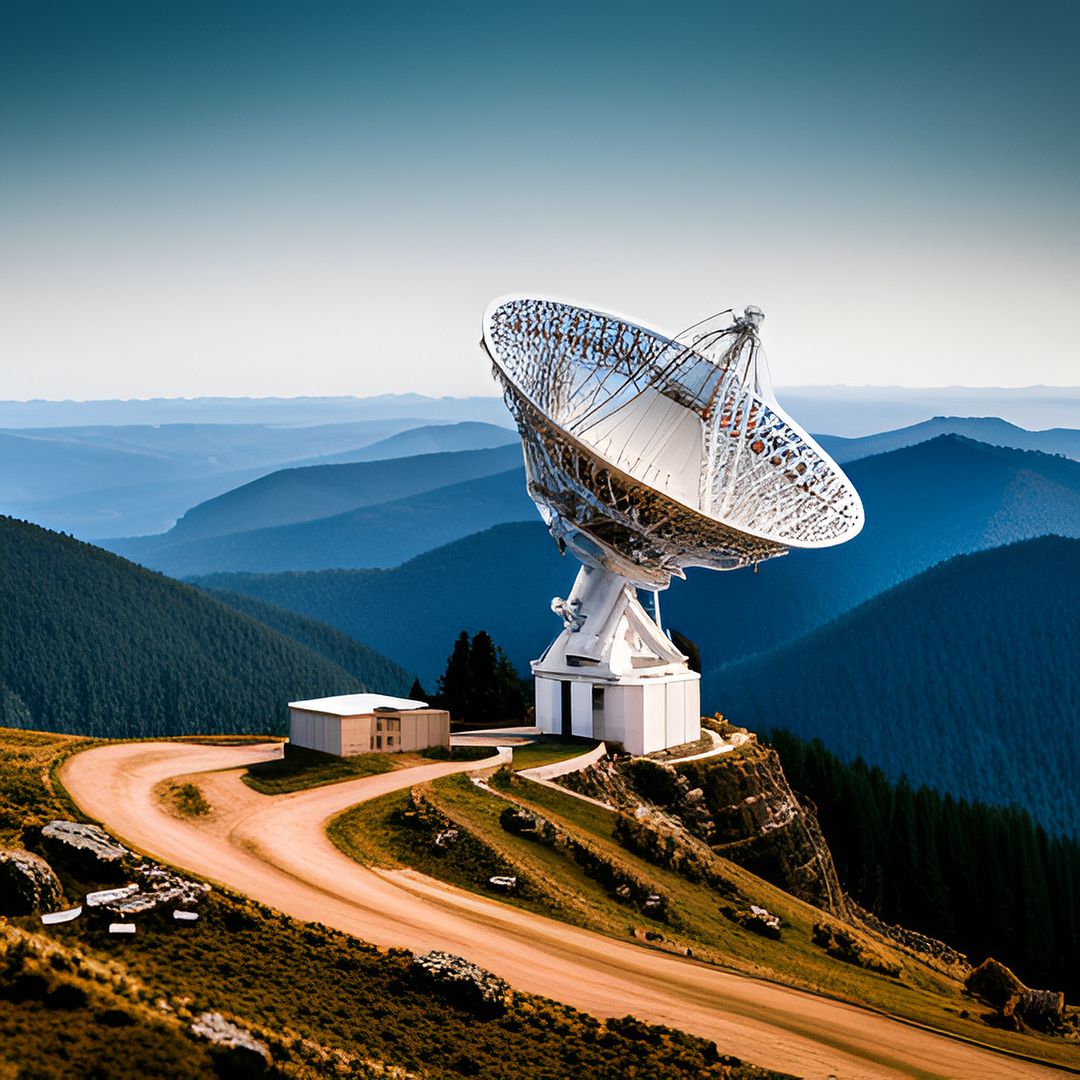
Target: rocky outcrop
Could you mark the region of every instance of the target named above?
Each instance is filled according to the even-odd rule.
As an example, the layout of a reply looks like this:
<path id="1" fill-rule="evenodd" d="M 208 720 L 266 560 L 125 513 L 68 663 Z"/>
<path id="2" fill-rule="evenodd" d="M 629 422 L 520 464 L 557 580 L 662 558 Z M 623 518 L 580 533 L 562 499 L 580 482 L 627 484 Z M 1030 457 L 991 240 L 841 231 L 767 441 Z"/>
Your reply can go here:
<path id="1" fill-rule="evenodd" d="M 889 924 L 872 913 L 860 907 L 848 898 L 849 911 L 854 920 L 891 941 L 905 951 L 951 975 L 963 978 L 971 969 L 971 964 L 965 955 L 942 941 L 898 925 Z"/>
<path id="2" fill-rule="evenodd" d="M 842 918 L 847 916 L 847 902 L 839 883 L 830 852 L 811 806 L 801 804 L 789 785 L 776 752 L 760 745 L 752 734 L 739 731 L 740 745 L 725 754 L 674 765 L 647 758 L 616 762 L 609 759 L 560 780 L 561 784 L 632 813 L 643 803 L 650 804 L 719 854 L 741 865 L 792 894 Z"/>
<path id="3" fill-rule="evenodd" d="M 270 1052 L 267 1046 L 249 1031 L 228 1020 L 220 1013 L 203 1012 L 191 1024 L 191 1033 L 211 1043 L 216 1069 L 219 1076 L 233 1078 L 256 1077 L 266 1075 L 270 1061 Z"/>
<path id="4" fill-rule="evenodd" d="M 992 958 L 989 958 L 971 972 L 965 983 L 966 989 L 997 1010 L 990 1018 L 991 1022 L 1015 1030 L 1023 1030 L 1026 1026 L 1043 1032 L 1056 1032 L 1063 1027 L 1065 1006 L 1063 993 L 1027 988 L 1009 968 Z"/>
<path id="5" fill-rule="evenodd" d="M 903 969 L 901 964 L 879 951 L 867 938 L 848 927 L 825 921 L 820 921 L 814 925 L 812 933 L 813 941 L 831 955 L 845 962 L 892 977 L 899 977 Z"/>
<path id="6" fill-rule="evenodd" d="M 24 915 L 53 910 L 59 906 L 62 898 L 62 889 L 59 881 L 46 860 L 30 852 L 20 849 L 0 850 L 0 915 Z"/>
<path id="7" fill-rule="evenodd" d="M 209 891 L 208 885 L 185 878 L 163 867 L 147 863 L 139 866 L 137 872 L 140 881 L 125 895 L 102 905 L 102 909 L 114 915 L 129 918 L 148 913 L 162 907 L 190 909 L 198 905 Z"/>
<path id="8" fill-rule="evenodd" d="M 847 917 L 847 907 L 830 852 L 812 807 L 801 804 L 787 781 L 778 755 L 751 736 L 740 747 L 723 755 L 677 766 L 679 795 L 675 806 L 690 830 L 710 844 L 714 850 L 796 896 L 840 917 Z"/>
<path id="9" fill-rule="evenodd" d="M 125 860 L 131 855 L 129 850 L 111 837 L 100 826 L 63 820 L 54 820 L 41 829 L 41 840 L 46 849 L 54 858 L 82 872 L 101 879 L 121 879 L 124 875 Z"/>
<path id="10" fill-rule="evenodd" d="M 501 1014 L 512 1003 L 512 991 L 506 982 L 476 965 L 456 955 L 441 951 L 433 951 L 414 958 L 409 969 L 411 975 L 417 982 L 434 989 L 447 1000 L 481 1014 Z"/>

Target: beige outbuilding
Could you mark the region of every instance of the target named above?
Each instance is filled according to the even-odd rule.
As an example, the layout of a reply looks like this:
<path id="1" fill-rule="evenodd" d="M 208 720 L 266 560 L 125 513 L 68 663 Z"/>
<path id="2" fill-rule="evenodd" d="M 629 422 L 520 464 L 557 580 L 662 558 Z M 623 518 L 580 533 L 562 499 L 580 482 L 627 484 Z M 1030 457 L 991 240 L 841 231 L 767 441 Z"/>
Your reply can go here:
<path id="1" fill-rule="evenodd" d="M 367 693 L 299 701 L 289 703 L 291 744 L 339 756 L 351 756 L 364 753 L 415 751 L 438 746 L 450 748 L 450 714 L 445 710 L 430 708 L 425 702 Z"/>

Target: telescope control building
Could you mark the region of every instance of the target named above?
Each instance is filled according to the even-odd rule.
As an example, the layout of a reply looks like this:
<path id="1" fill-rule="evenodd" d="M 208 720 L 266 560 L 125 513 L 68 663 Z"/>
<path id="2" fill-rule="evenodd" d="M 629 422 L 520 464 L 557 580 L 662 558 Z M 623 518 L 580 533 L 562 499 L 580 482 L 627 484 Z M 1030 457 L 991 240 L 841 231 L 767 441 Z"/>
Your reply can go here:
<path id="1" fill-rule="evenodd" d="M 393 753 L 415 751 L 437 746 L 450 747 L 450 714 L 445 710 L 430 708 L 426 702 L 369 693 L 364 693 L 289 702 L 289 726 L 290 742 L 295 745 L 342 757 L 374 752 Z"/>

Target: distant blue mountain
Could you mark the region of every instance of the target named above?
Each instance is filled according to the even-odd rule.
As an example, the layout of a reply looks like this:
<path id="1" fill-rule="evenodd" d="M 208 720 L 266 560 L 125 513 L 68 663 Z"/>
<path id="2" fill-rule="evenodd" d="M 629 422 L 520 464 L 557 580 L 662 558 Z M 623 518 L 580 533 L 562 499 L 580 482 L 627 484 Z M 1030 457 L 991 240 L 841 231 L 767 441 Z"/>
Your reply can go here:
<path id="1" fill-rule="evenodd" d="M 510 417 L 501 398 L 495 395 L 478 397 L 432 397 L 420 394 L 408 393 L 358 397 L 347 396 L 275 398 L 214 397 L 79 401 L 0 401 L 0 428 L 67 427 L 78 425 L 164 425 L 182 423 L 294 425 L 310 426 L 373 420 L 396 420 L 402 417 L 417 417 L 423 423 L 473 420 L 508 425 Z"/>
<path id="2" fill-rule="evenodd" d="M 0 432 L 0 511 L 87 537 L 159 532 L 171 527 L 179 515 L 192 506 L 300 459 L 347 450 L 358 454 L 369 444 L 425 423 L 419 419 L 372 420 L 308 428 L 271 426 L 260 424 L 180 424 L 21 429 Z"/>
<path id="3" fill-rule="evenodd" d="M 149 548 L 139 554 L 137 544 L 115 548 L 149 567 L 178 577 L 236 570 L 269 571 L 394 566 L 424 552 L 498 523 L 532 518 L 536 511 L 526 493 L 524 470 L 519 468 L 356 509 L 343 514 L 293 524 L 206 537 Z"/>
<path id="4" fill-rule="evenodd" d="M 864 497 L 868 524 L 858 538 L 838 548 L 792 554 L 762 565 L 760 573 L 689 570 L 687 582 L 675 581 L 661 600 L 663 621 L 699 643 L 706 672 L 718 670 L 724 663 L 793 640 L 881 592 L 949 557 L 1047 533 L 1080 536 L 1080 463 L 1038 453 L 991 447 L 955 436 L 945 437 L 852 463 L 848 471 Z M 328 571 L 297 574 L 220 574 L 201 582 L 256 596 L 336 626 L 431 680 L 440 672 L 459 629 L 487 629 L 522 671 L 554 636 L 561 623 L 548 611 L 551 596 L 568 594 L 578 566 L 574 560 L 561 558 L 541 523 L 501 526 L 429 552 L 391 570 Z M 705 704 L 723 710 L 722 698 Z"/>
<path id="5" fill-rule="evenodd" d="M 323 456 L 313 460 L 297 462 L 298 465 L 330 464 L 380 460 L 426 454 L 492 448 L 518 444 L 519 436 L 516 429 L 486 423 L 468 421 L 452 424 L 425 425 L 405 431 L 357 449 Z"/>
<path id="6" fill-rule="evenodd" d="M 519 464 L 522 456 L 516 445 L 479 450 L 419 455 L 389 460 L 292 468 L 276 471 L 189 509 L 168 532 L 157 536 L 124 538 L 103 542 L 103 546 L 142 562 L 156 553 L 181 542 L 296 523 L 340 514 L 357 508 L 428 491 L 438 487 L 504 471 Z"/>
<path id="7" fill-rule="evenodd" d="M 840 464 L 926 441 L 943 434 L 956 434 L 992 445 L 1040 451 L 1080 460 L 1080 430 L 1063 428 L 1032 432 L 995 417 L 951 417 L 939 416 L 918 424 L 896 430 L 855 438 L 847 438 L 831 435 L 815 435 L 816 439 L 836 461 Z"/>
<path id="8" fill-rule="evenodd" d="M 816 737 L 847 761 L 860 756 L 896 779 L 901 776 L 965 799 L 1025 807 L 1050 831 L 1080 835 L 1080 725 L 1077 721 L 1080 678 L 1080 540 L 1045 537 L 949 560 L 874 598 L 800 640 L 709 674 L 702 685 L 704 698 L 733 722 L 761 732 L 779 726 L 807 738 Z"/>

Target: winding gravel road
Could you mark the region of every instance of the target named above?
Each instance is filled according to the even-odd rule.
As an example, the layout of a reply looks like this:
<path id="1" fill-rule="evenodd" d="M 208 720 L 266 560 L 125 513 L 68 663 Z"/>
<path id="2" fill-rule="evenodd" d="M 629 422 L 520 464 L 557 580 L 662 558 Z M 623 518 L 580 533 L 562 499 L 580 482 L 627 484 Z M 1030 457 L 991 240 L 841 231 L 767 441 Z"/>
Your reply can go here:
<path id="1" fill-rule="evenodd" d="M 125 743 L 96 748 L 75 755 L 62 767 L 61 782 L 82 809 L 129 845 L 166 862 L 243 893 L 300 919 L 320 922 L 382 946 L 448 950 L 490 969 L 519 989 L 557 999 L 599 1016 L 633 1015 L 715 1040 L 722 1052 L 805 1077 L 850 1080 L 909 1077 L 996 1080 L 1021 1077 L 1062 1078 L 1062 1071 L 1021 1061 L 864 1010 L 578 929 L 453 888 L 411 871 L 382 871 L 361 867 L 338 851 L 325 836 L 326 821 L 347 807 L 421 781 L 476 767 L 476 763 L 436 763 L 277 797 L 262 796 L 239 781 L 240 766 L 278 756 L 281 744 L 220 746 L 173 743 Z M 193 772 L 215 812 L 207 820 L 179 820 L 162 809 L 152 792 L 158 782 Z"/>

